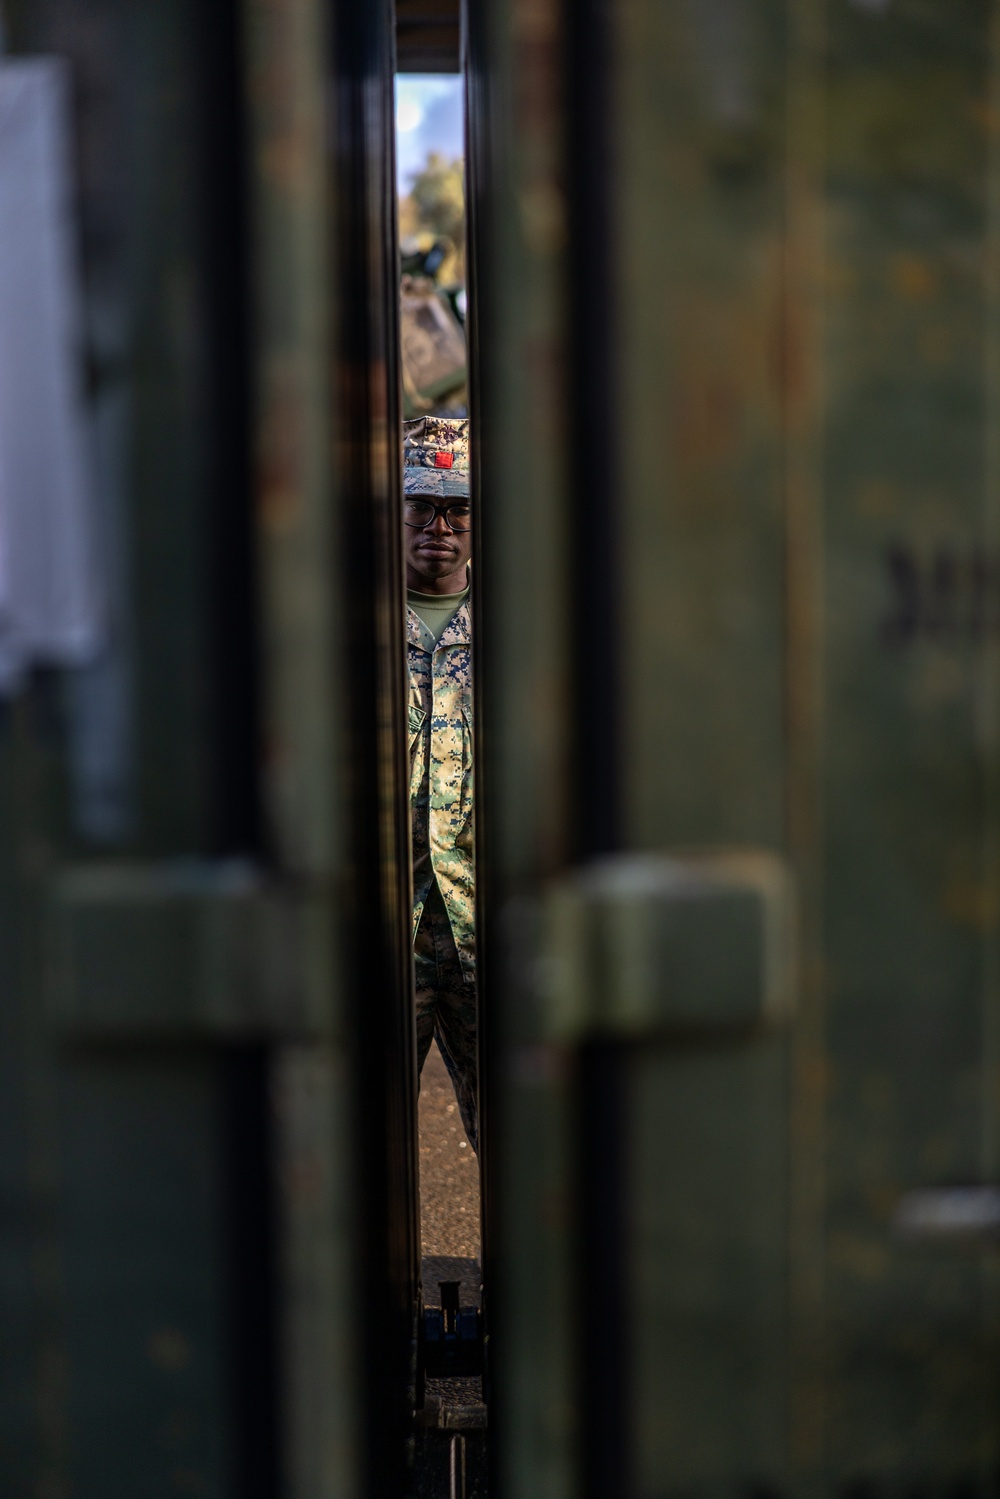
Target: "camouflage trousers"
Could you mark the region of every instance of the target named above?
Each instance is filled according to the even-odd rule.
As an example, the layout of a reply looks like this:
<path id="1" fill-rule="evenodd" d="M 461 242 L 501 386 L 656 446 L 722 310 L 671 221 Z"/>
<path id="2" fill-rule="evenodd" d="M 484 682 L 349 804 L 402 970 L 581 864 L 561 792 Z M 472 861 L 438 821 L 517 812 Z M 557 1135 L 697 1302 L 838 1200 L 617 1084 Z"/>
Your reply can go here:
<path id="1" fill-rule="evenodd" d="M 414 944 L 417 1052 L 418 1072 L 422 1071 L 432 1040 L 436 1039 L 454 1086 L 462 1121 L 473 1149 L 478 1151 L 477 1104 L 476 985 L 464 975 L 442 898 L 435 882 L 423 911 Z"/>

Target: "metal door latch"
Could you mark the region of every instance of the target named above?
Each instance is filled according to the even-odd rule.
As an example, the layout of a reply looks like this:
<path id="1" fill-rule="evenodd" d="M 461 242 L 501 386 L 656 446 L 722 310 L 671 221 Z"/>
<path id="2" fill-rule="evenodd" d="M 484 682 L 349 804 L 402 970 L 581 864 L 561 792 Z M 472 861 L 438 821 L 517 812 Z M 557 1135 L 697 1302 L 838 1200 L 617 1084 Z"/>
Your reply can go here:
<path id="1" fill-rule="evenodd" d="M 478 1308 L 459 1306 L 460 1283 L 456 1281 L 439 1282 L 441 1307 L 424 1309 L 422 1325 L 422 1344 L 424 1375 L 429 1378 L 476 1377 L 483 1373 L 483 1345 L 482 1314 Z"/>
<path id="2" fill-rule="evenodd" d="M 662 853 L 629 853 L 606 857 L 567 874 L 548 891 L 539 986 L 550 1038 L 565 1041 L 601 1034 L 622 1039 L 687 1038 L 711 1040 L 766 1029 L 789 1020 L 794 1005 L 793 900 L 790 872 L 782 856 L 764 849 L 697 849 Z"/>

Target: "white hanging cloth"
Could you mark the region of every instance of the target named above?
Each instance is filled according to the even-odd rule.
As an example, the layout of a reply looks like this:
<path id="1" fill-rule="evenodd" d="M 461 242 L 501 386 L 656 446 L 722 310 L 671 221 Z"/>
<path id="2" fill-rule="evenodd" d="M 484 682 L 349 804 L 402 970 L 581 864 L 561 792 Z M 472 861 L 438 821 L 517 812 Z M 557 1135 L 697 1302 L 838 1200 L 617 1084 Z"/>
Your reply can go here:
<path id="1" fill-rule="evenodd" d="M 80 665 L 95 658 L 101 636 L 83 387 L 81 302 L 72 183 L 72 142 L 68 70 L 57 58 L 0 60 L 0 694 L 12 692 L 33 665 Z"/>

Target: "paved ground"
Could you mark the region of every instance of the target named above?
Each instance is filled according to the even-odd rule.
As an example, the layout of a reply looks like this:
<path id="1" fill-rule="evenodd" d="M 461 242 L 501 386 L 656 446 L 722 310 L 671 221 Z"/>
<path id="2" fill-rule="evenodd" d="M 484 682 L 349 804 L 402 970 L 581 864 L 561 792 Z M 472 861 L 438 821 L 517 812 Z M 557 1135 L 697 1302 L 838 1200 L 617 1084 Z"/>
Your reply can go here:
<path id="1" fill-rule="evenodd" d="M 480 1251 L 479 1176 L 477 1160 L 466 1139 L 451 1083 L 437 1047 L 433 1044 L 423 1070 L 419 1102 L 420 1186 L 423 1251 L 425 1256 L 444 1256 L 478 1259 Z"/>
<path id="2" fill-rule="evenodd" d="M 438 1283 L 443 1280 L 460 1280 L 462 1305 L 479 1305 L 480 1216 L 478 1162 L 466 1139 L 452 1086 L 440 1054 L 433 1045 L 422 1074 L 418 1116 L 424 1301 L 429 1306 L 440 1305 Z M 479 1380 L 428 1381 L 428 1393 L 438 1394 L 447 1404 L 473 1404 L 481 1398 Z"/>

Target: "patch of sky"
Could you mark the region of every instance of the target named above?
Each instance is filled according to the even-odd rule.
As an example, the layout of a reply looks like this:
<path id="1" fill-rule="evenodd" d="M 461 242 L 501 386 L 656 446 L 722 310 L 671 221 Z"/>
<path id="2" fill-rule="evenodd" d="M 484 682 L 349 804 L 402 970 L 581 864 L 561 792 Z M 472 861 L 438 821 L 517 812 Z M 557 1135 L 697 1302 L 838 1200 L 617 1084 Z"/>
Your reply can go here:
<path id="1" fill-rule="evenodd" d="M 437 152 L 449 159 L 461 157 L 464 151 L 462 77 L 458 74 L 401 74 L 396 76 L 396 127 L 397 179 L 399 191 L 404 194 L 409 190 L 413 177 L 425 166 L 429 153 Z"/>

